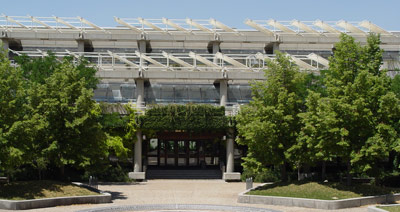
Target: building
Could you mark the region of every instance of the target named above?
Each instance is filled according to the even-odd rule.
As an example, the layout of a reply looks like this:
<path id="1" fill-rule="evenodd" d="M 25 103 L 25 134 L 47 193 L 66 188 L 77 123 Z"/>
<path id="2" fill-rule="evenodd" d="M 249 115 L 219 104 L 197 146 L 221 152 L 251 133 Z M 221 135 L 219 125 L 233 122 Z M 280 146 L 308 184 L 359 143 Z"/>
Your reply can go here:
<path id="1" fill-rule="evenodd" d="M 356 38 L 358 42 L 365 43 L 369 32 L 381 34 L 382 47 L 385 51 L 383 67 L 393 71 L 400 67 L 399 61 L 400 45 L 400 32 L 389 32 L 368 21 L 356 22 L 339 21 L 335 22 L 305 21 L 245 20 L 250 29 L 235 29 L 213 19 L 201 20 L 186 19 L 182 20 L 163 19 L 121 18 L 115 17 L 116 27 L 102 27 L 81 17 L 66 18 L 54 17 L 10 16 L 0 16 L 0 36 L 4 48 L 9 50 L 9 56 L 24 54 L 33 57 L 42 57 L 51 49 L 57 57 L 72 56 L 78 58 L 83 56 L 96 66 L 101 82 L 95 92 L 96 101 L 117 102 L 135 102 L 140 110 L 145 111 L 148 104 L 175 104 L 195 103 L 225 106 L 227 116 L 235 114 L 241 104 L 247 104 L 251 99 L 250 80 L 264 80 L 265 59 L 274 59 L 274 51 L 278 50 L 287 53 L 301 70 L 316 71 L 329 67 L 328 57 L 332 55 L 334 44 L 339 41 L 339 33 L 346 33 Z M 160 134 L 153 138 L 146 138 L 139 129 L 137 135 L 138 141 L 135 145 L 134 171 L 130 175 L 136 179 L 145 179 L 144 165 L 149 170 L 154 167 L 190 168 L 202 166 L 220 168 L 226 181 L 240 178 L 240 173 L 234 172 L 234 137 L 227 132 L 222 134 L 192 135 L 178 131 Z M 213 143 L 215 139 L 225 141 L 227 144 Z"/>

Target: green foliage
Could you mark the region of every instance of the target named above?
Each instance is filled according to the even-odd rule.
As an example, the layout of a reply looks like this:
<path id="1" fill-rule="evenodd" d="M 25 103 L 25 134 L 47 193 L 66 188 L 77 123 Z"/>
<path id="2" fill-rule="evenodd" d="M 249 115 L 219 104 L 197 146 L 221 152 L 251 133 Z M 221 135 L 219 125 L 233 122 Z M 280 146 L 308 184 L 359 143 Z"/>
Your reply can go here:
<path id="1" fill-rule="evenodd" d="M 73 166 L 82 167 L 95 164 L 101 158 L 107 155 L 104 135 L 101 130 L 101 126 L 98 121 L 101 113 L 100 108 L 92 99 L 93 93 L 93 89 L 88 89 L 86 79 L 80 75 L 80 70 L 68 60 L 64 60 L 45 81 L 43 84 L 33 82 L 28 92 L 29 98 L 28 111 L 31 116 L 25 121 L 29 125 L 34 125 L 38 133 L 33 142 L 33 146 L 39 158 L 46 158 L 58 167 L 62 167 L 68 164 Z"/>
<path id="2" fill-rule="evenodd" d="M 87 66 L 87 61 L 82 60 L 74 61 L 71 56 L 59 61 L 50 51 L 48 56 L 36 59 L 32 59 L 26 56 L 17 57 L 18 68 L 11 67 L 3 52 L 0 57 L 0 168 L 8 174 L 17 173 L 17 168 L 24 164 L 34 167 L 40 171 L 45 169 L 49 166 L 62 168 L 67 165 L 79 168 L 93 166 L 100 163 L 108 154 L 106 140 L 107 136 L 102 132 L 102 127 L 99 122 L 101 115 L 100 107 L 92 100 L 93 92 L 98 80 L 95 76 L 96 69 Z M 117 146 L 114 139 L 112 144 Z"/>
<path id="3" fill-rule="evenodd" d="M 228 120 L 226 116 L 224 107 L 217 107 L 209 105 L 202 105 L 188 104 L 186 105 L 155 105 L 151 107 L 151 109 L 147 110 L 145 115 L 139 117 L 139 122 L 142 129 L 156 130 L 161 131 L 166 131 L 183 130 L 191 132 L 220 131 L 226 129 L 228 126 Z"/>
<path id="4" fill-rule="evenodd" d="M 99 169 L 93 172 L 85 172 L 83 178 L 86 182 L 88 180 L 90 176 L 94 176 L 98 178 L 99 181 L 108 182 L 130 182 L 131 180 L 128 175 L 129 170 L 131 169 L 125 169 L 121 167 L 121 166 L 117 164 L 118 165 L 109 165 L 105 167 L 102 167 L 102 169 Z"/>
<path id="5" fill-rule="evenodd" d="M 14 59 L 20 67 L 22 74 L 24 78 L 29 80 L 30 83 L 35 83 L 44 84 L 47 78 L 51 76 L 57 69 L 59 69 L 63 62 L 67 62 L 74 65 L 74 66 L 78 71 L 78 78 L 85 79 L 85 87 L 95 89 L 99 81 L 99 79 L 95 77 L 96 69 L 89 66 L 89 62 L 83 58 L 74 61 L 74 58 L 71 56 L 65 57 L 62 61 L 58 60 L 54 53 L 53 54 L 50 50 L 45 57 L 39 58 L 31 58 L 26 55 L 16 56 Z"/>
<path id="6" fill-rule="evenodd" d="M 23 136 L 23 128 L 21 123 L 24 115 L 23 110 L 23 106 L 26 100 L 26 95 L 23 86 L 23 80 L 20 69 L 12 67 L 6 56 L 6 52 L 2 51 L 0 53 L 0 172 L 4 171 L 9 174 L 17 167 L 25 162 L 24 154 L 28 152 L 27 147 L 29 140 Z"/>
<path id="7" fill-rule="evenodd" d="M 330 61 L 330 67 L 325 79 L 326 97 L 314 92 L 310 93 L 306 100 L 307 112 L 300 114 L 303 126 L 296 145 L 291 150 L 297 154 L 304 153 L 306 162 L 322 160 L 326 161 L 339 157 L 348 162 L 354 172 L 365 172 L 372 176 L 380 178 L 383 172 L 379 163 L 388 157 L 390 149 L 398 147 L 398 136 L 397 127 L 400 115 L 399 100 L 394 93 L 390 91 L 390 80 L 385 71 L 379 71 L 382 60 L 382 51 L 379 47 L 380 42 L 379 36 L 369 35 L 367 45 L 363 47 L 350 36 L 343 34 L 340 42 L 336 44 L 336 51 Z"/>
<path id="8" fill-rule="evenodd" d="M 288 150 L 296 141 L 296 138 L 300 128 L 298 113 L 302 112 L 303 104 L 303 100 L 306 95 L 305 82 L 305 75 L 299 72 L 298 68 L 290 60 L 286 55 L 278 52 L 275 61 L 267 61 L 269 67 L 265 71 L 266 81 L 252 83 L 253 99 L 248 106 L 242 107 L 240 112 L 236 118 L 238 134 L 237 143 L 248 146 L 248 155 L 244 161 L 248 161 L 252 158 L 258 162 L 260 167 L 264 167 L 267 165 L 280 165 L 288 162 L 290 156 Z"/>
<path id="9" fill-rule="evenodd" d="M 398 98 L 400 98 L 400 75 L 396 75 L 392 80 L 391 84 L 391 88 L 394 93 L 395 93 Z"/>
<path id="10" fill-rule="evenodd" d="M 242 163 L 243 169 L 244 170 L 241 176 L 241 178 L 243 181 L 248 178 L 252 177 L 254 182 L 275 182 L 279 181 L 280 177 L 281 177 L 279 171 L 268 168 L 267 168 L 253 157 L 251 157 L 251 153 L 250 153 L 246 156 L 248 157 L 243 158 L 244 162 Z"/>

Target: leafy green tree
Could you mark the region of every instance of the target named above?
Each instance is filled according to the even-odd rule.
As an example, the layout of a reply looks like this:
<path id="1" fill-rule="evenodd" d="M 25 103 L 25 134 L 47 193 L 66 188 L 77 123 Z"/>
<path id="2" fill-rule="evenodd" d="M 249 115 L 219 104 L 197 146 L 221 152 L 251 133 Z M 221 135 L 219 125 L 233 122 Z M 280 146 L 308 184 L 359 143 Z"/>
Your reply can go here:
<path id="1" fill-rule="evenodd" d="M 95 89 L 99 81 L 98 77 L 94 77 L 96 72 L 95 68 L 89 66 L 89 62 L 82 57 L 82 58 L 75 60 L 72 56 L 68 56 L 63 59 L 63 61 L 59 60 L 55 55 L 50 50 L 45 57 L 34 58 L 24 55 L 18 56 L 14 58 L 17 63 L 20 66 L 23 77 L 27 79 L 29 83 L 35 83 L 44 84 L 47 78 L 51 76 L 57 69 L 59 69 L 63 62 L 67 61 L 72 64 L 74 64 L 74 66 L 78 71 L 79 78 L 85 78 L 85 87 Z"/>
<path id="2" fill-rule="evenodd" d="M 300 124 L 298 115 L 302 110 L 303 106 L 305 75 L 299 72 L 298 67 L 294 65 L 286 55 L 278 52 L 274 61 L 267 61 L 268 69 L 265 71 L 266 81 L 252 83 L 252 87 L 253 99 L 248 106 L 243 107 L 237 117 L 238 143 L 248 146 L 248 154 L 245 160 L 252 163 L 264 166 L 269 165 L 281 165 L 281 175 L 282 181 L 287 181 L 286 167 L 289 162 L 288 149 L 296 142 L 296 138 L 300 128 Z"/>
<path id="3" fill-rule="evenodd" d="M 310 155 L 313 160 L 321 160 L 325 161 L 338 157 L 345 161 L 347 166 L 347 184 L 351 184 L 351 172 L 366 172 L 379 179 L 383 173 L 380 169 L 379 162 L 388 157 L 390 149 L 396 145 L 398 136 L 394 124 L 398 122 L 399 112 L 399 103 L 394 93 L 390 92 L 390 81 L 385 72 L 379 70 L 382 60 L 382 51 L 379 47 L 380 40 L 378 35 L 370 35 L 367 39 L 367 45 L 363 47 L 350 36 L 343 34 L 340 42 L 335 45 L 336 49 L 333 56 L 330 60 L 330 67 L 325 80 L 327 96 L 323 97 L 312 92 L 307 99 L 307 112 L 300 114 L 303 125 L 302 131 L 298 139 L 297 150 L 314 152 L 315 156 Z"/>
<path id="4" fill-rule="evenodd" d="M 0 53 L 0 171 L 4 171 L 8 174 L 12 173 L 18 166 L 26 162 L 26 158 L 24 156 L 27 151 L 28 144 L 28 139 L 21 134 L 23 129 L 22 122 L 24 114 L 25 92 L 23 84 L 23 78 L 19 69 L 11 66 L 10 62 L 6 56 L 6 52 L 2 51 Z"/>
<path id="5" fill-rule="evenodd" d="M 24 123 L 35 123 L 35 128 L 38 132 L 33 142 L 33 146 L 35 154 L 35 160 L 39 166 L 47 163 L 46 160 L 50 163 L 60 168 L 62 176 L 65 164 L 80 168 L 96 164 L 98 161 L 107 157 L 107 146 L 105 136 L 101 129 L 99 122 L 101 112 L 100 108 L 93 99 L 93 91 L 88 85 L 87 78 L 82 76 L 81 70 L 67 59 L 64 59 L 44 81 L 37 81 L 33 80 L 28 91 L 29 111 L 30 116 Z"/>

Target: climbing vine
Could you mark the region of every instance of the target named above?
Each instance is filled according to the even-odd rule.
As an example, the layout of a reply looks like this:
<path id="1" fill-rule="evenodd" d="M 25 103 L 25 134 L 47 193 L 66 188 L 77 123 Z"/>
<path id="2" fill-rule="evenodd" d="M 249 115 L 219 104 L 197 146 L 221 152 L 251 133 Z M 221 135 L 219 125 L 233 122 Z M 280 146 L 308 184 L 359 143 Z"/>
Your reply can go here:
<path id="1" fill-rule="evenodd" d="M 225 115 L 225 108 L 218 106 L 189 104 L 185 105 L 176 105 L 173 104 L 169 105 L 155 105 L 146 111 L 145 115 L 139 117 L 139 123 L 142 129 L 145 129 L 161 131 L 170 131 L 181 130 L 191 132 L 198 132 L 213 131 L 213 132 L 225 130 L 228 126 L 228 119 Z"/>

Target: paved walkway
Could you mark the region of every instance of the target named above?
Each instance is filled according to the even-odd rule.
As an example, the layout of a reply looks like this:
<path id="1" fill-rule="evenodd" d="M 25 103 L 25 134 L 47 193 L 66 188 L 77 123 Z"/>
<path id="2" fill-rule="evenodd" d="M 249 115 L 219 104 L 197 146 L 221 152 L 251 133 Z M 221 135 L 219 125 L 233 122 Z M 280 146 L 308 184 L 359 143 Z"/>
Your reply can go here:
<path id="1" fill-rule="evenodd" d="M 28 210 L 26 211 L 65 212 L 76 211 L 89 209 L 109 207 L 117 207 L 124 206 L 129 211 L 129 207 L 140 205 L 191 205 L 191 204 L 232 206 L 251 207 L 270 209 L 278 211 L 297 212 L 321 212 L 326 210 L 322 210 L 294 207 L 288 207 L 268 205 L 252 204 L 247 204 L 237 203 L 237 194 L 245 190 L 245 183 L 240 182 L 234 183 L 227 183 L 221 180 L 150 180 L 146 182 L 130 185 L 100 185 L 98 189 L 110 192 L 113 197 L 113 203 L 107 204 L 103 204 L 62 206 L 53 208 L 47 208 Z M 336 210 L 342 212 L 367 212 L 367 207 Z M 207 207 L 202 210 L 193 208 L 191 211 L 211 211 L 216 212 L 216 210 L 207 210 Z M 182 209 L 174 211 L 188 211 Z M 155 211 L 165 211 L 156 209 Z M 7 210 L 0 210 L 2 212 Z"/>

